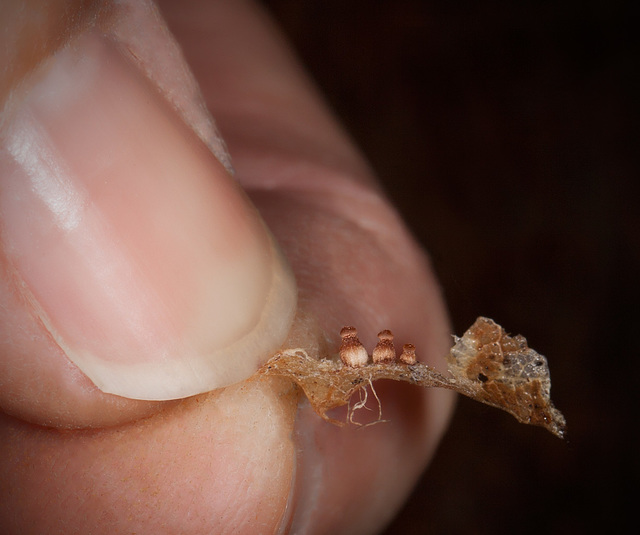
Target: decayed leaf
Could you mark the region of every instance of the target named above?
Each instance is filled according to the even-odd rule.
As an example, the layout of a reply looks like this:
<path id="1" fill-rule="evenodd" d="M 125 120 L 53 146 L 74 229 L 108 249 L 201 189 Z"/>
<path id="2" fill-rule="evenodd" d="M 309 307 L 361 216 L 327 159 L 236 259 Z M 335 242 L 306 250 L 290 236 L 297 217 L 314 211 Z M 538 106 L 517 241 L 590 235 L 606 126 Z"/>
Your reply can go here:
<path id="1" fill-rule="evenodd" d="M 317 413 L 323 418 L 339 425 L 344 424 L 329 418 L 326 413 L 331 409 L 348 404 L 353 394 L 364 389 L 378 379 L 390 379 L 427 387 L 437 387 L 450 389 L 476 400 L 509 412 L 520 422 L 544 427 L 558 437 L 564 437 L 565 418 L 553 405 L 550 399 L 550 377 L 546 359 L 527 346 L 526 339 L 519 335 L 511 337 L 491 319 L 479 317 L 460 339 L 456 337 L 447 359 L 451 378 L 420 362 L 409 365 L 397 362 L 375 364 L 371 362 L 361 367 L 346 366 L 334 356 L 320 359 L 312 358 L 302 349 L 292 349 L 279 352 L 260 369 L 260 374 L 284 376 L 296 382 L 302 389 Z"/>

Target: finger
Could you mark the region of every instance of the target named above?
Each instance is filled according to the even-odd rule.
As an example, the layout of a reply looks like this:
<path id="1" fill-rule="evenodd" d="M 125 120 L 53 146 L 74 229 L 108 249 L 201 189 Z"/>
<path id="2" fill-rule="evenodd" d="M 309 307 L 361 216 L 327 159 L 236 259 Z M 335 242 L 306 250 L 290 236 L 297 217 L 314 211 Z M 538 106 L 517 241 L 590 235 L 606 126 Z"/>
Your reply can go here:
<path id="1" fill-rule="evenodd" d="M 123 42 L 123 36 L 134 31 L 127 13 L 110 13 L 100 24 L 87 27 L 21 81 L 4 108 L 0 154 L 0 216 L 2 235 L 2 345 L 0 402 L 4 410 L 39 423 L 70 426 L 97 425 L 126 421 L 148 413 L 155 406 L 121 401 L 103 393 L 139 399 L 176 399 L 246 379 L 281 344 L 289 329 L 295 306 L 295 282 L 260 218 L 220 161 L 214 158 L 184 119 L 145 75 L 146 68 L 160 70 L 134 43 Z M 159 19 L 149 11 L 141 14 L 151 43 L 169 35 L 156 29 Z"/>
<path id="2" fill-rule="evenodd" d="M 136 533 L 166 535 L 234 532 L 251 534 L 275 532 L 284 517 L 294 471 L 294 446 L 290 437 L 296 403 L 290 386 L 267 381 L 250 386 L 244 383 L 188 399 L 136 423 L 108 428 L 67 432 L 31 425 L 0 413 L 0 522 L 3 534 L 35 534 L 70 535 L 90 533 L 116 535 Z"/>
<path id="3" fill-rule="evenodd" d="M 141 77 L 120 76 L 114 92 L 118 102 L 128 104 L 129 116 L 97 99 L 107 91 L 113 71 L 91 84 L 85 77 L 76 89 L 78 71 L 68 79 L 77 98 L 60 110 L 37 106 L 30 100 L 34 85 L 19 95 L 27 104 L 12 109 L 3 134 L 3 158 L 10 172 L 2 175 L 2 200 L 11 228 L 7 230 L 2 219 L 3 243 L 12 242 L 3 252 L 4 285 L 2 289 L 2 342 L 1 405 L 19 418 L 0 415 L 0 524 L 4 533 L 71 533 L 104 532 L 203 533 L 225 525 L 254 532 L 257 526 L 278 526 L 285 512 L 293 471 L 293 442 L 285 440 L 290 433 L 296 400 L 289 385 L 268 380 L 253 387 L 238 386 L 159 409 L 100 392 L 73 363 L 47 327 L 42 325 L 38 301 L 25 299 L 22 270 L 42 269 L 41 257 L 25 262 L 30 240 L 19 241 L 23 227 L 13 200 L 36 204 L 28 213 L 37 215 L 37 201 L 51 200 L 40 219 L 54 219 L 56 197 L 34 198 L 32 188 L 20 190 L 31 178 L 12 175 L 30 168 L 20 158 L 42 149 L 42 143 L 21 154 L 16 132 L 47 133 L 46 149 L 56 148 L 57 162 L 79 167 L 105 182 L 118 182 L 119 173 L 100 174 L 85 159 L 115 157 L 126 140 L 136 173 L 125 186 L 136 186 L 150 160 L 155 158 L 180 171 L 181 182 L 170 202 L 189 209 L 174 215 L 176 226 L 149 229 L 136 244 L 135 237 L 142 232 L 134 224 L 127 229 L 118 216 L 135 218 L 138 225 L 150 217 L 161 224 L 174 208 L 154 190 L 138 189 L 132 200 L 126 188 L 118 194 L 121 213 L 109 213 L 111 206 L 101 207 L 120 243 L 133 235 L 134 244 L 128 251 L 149 250 L 148 240 L 160 242 L 176 254 L 155 255 L 167 277 L 158 286 L 181 297 L 184 289 L 173 286 L 178 280 L 191 288 L 202 269 L 206 282 L 217 279 L 214 267 L 185 253 L 185 243 L 208 234 L 207 251 L 217 236 L 207 232 L 211 221 L 198 222 L 198 217 L 219 217 L 235 206 L 230 253 L 249 249 L 238 232 L 257 219 L 254 211 L 244 214 L 246 202 L 223 170 L 175 117 L 176 106 L 162 107 L 153 91 L 142 90 L 143 96 L 127 102 Z M 204 311 L 188 305 L 183 312 L 202 322 L 208 331 L 224 325 L 235 304 L 228 306 L 216 295 L 226 314 L 211 321 Z M 92 149 L 94 130 L 84 128 L 88 139 L 78 138 L 77 126 L 104 105 L 98 132 L 104 144 Z M 226 285 L 247 266 L 254 267 L 261 261 L 227 259 Z M 31 425 L 24 420 L 60 427 L 94 427 L 94 431 L 59 432 L 55 429 Z M 50 232 L 64 247 L 69 237 L 56 235 L 61 224 L 53 220 Z M 99 72 L 102 65 L 85 56 L 82 47 L 78 63 L 87 62 Z M 265 316 L 289 323 L 290 307 L 281 313 Z M 45 81 L 60 65 L 43 64 Z M 53 274 L 69 278 L 67 285 L 77 284 L 70 270 Z M 129 121 L 122 140 L 112 131 L 121 131 L 123 117 Z M 57 86 L 39 86 L 45 100 Z M 142 148 L 134 143 L 147 137 L 153 141 Z M 202 171 L 199 190 L 191 181 Z M 207 292 L 193 292 L 201 303 Z M 28 279 L 33 287 L 48 281 Z M 119 65 L 119 58 L 111 59 L 108 68 Z M 143 278 L 152 278 L 155 262 Z M 81 269 L 86 258 L 74 257 Z M 85 282 L 89 298 L 95 288 Z M 250 287 L 249 299 L 254 298 L 257 289 Z M 70 326 L 88 319 L 80 315 Z M 263 338 L 269 338 L 274 330 L 267 328 Z M 228 228 L 217 239 L 230 237 Z M 146 127 L 143 132 L 134 130 L 140 123 Z M 172 313 L 180 303 L 169 303 Z M 250 283 L 262 277 L 250 274 Z M 140 32 L 144 24 L 130 26 Z M 89 94 L 78 94 L 77 89 L 86 89 Z M 73 271 L 73 261 L 63 267 Z M 103 341 L 110 344 L 113 331 Z M 95 253 L 106 249 L 99 243 Z M 192 228 L 183 228 L 185 218 Z M 85 148 L 79 156 L 72 151 Z M 256 346 L 248 357 L 255 358 Z M 263 258 L 277 258 L 272 252 Z"/>
<path id="4" fill-rule="evenodd" d="M 440 367 L 448 345 L 449 331 L 442 301 L 428 264 L 395 213 L 381 195 L 368 168 L 337 125 L 268 18 L 257 6 L 246 2 L 181 4 L 179 11 L 169 2 L 161 4 L 170 26 L 180 42 L 231 150 L 238 179 L 246 186 L 290 259 L 298 280 L 301 307 L 316 316 L 324 330 L 335 335 L 344 324 L 357 324 L 367 347 L 374 347 L 378 330 L 392 328 L 398 339 L 415 343 L 421 352 L 421 359 Z M 305 413 L 299 417 L 297 437 L 304 445 L 298 468 L 297 507 L 293 525 L 300 532 L 366 531 L 380 525 L 393 514 L 434 449 L 450 413 L 451 395 L 440 392 L 419 393 L 402 387 L 381 386 L 383 411 L 393 423 L 360 431 L 336 429 Z"/>
<path id="5" fill-rule="evenodd" d="M 181 5 L 162 0 L 159 4 L 171 30 L 177 38 L 202 90 L 207 106 L 224 132 L 226 143 L 232 146 L 235 164 L 243 169 L 237 177 L 245 187 L 273 187 L 314 182 L 305 178 L 305 168 L 296 169 L 297 173 L 291 176 L 282 176 L 278 164 L 284 157 L 303 166 L 315 163 L 342 173 L 351 180 L 374 186 L 371 170 L 337 122 L 272 21 L 260 7 L 244 1 L 229 9 L 218 2 L 194 1 Z M 262 172 L 253 172 L 253 165 L 259 160 L 271 164 L 276 175 L 270 178 Z"/>

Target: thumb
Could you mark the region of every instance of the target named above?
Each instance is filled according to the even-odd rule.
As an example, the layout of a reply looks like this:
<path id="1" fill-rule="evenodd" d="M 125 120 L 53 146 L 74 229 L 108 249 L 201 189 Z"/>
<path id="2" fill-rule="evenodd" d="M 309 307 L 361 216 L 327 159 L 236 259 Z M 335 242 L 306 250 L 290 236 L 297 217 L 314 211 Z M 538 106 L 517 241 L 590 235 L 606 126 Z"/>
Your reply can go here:
<path id="1" fill-rule="evenodd" d="M 261 219 L 226 169 L 142 72 L 132 54 L 115 40 L 94 29 L 73 40 L 40 66 L 5 110 L 0 141 L 0 260 L 2 267 L 0 286 L 0 405 L 10 413 L 16 400 L 31 398 L 35 413 L 29 419 L 38 421 L 37 407 L 47 404 L 33 396 L 50 396 L 46 388 L 32 389 L 35 376 L 43 384 L 60 381 L 72 363 L 103 392 L 134 399 L 161 400 L 185 397 L 246 379 L 284 340 L 292 322 L 296 299 L 294 279 Z M 87 389 L 83 382 L 70 380 L 54 389 L 59 397 L 75 398 Z"/>

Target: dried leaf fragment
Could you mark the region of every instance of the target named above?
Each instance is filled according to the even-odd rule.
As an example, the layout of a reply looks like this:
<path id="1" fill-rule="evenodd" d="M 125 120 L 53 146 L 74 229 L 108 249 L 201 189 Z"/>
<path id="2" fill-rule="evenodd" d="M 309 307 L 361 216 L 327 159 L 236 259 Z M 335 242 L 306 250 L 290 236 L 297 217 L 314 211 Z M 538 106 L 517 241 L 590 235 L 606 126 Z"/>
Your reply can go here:
<path id="1" fill-rule="evenodd" d="M 285 376 L 295 381 L 302 389 L 317 413 L 323 418 L 339 425 L 344 424 L 326 416 L 327 411 L 347 404 L 353 394 L 380 379 L 390 379 L 425 386 L 451 388 L 450 380 L 435 370 L 421 363 L 409 366 L 399 363 L 369 364 L 359 367 L 353 367 L 331 359 L 316 359 L 307 355 L 304 350 L 298 349 L 278 353 L 273 357 L 258 371 L 263 374 Z"/>
<path id="2" fill-rule="evenodd" d="M 491 319 L 481 317 L 459 338 L 455 337 L 455 343 L 447 358 L 451 378 L 422 363 L 407 364 L 402 361 L 367 363 L 357 367 L 346 365 L 334 355 L 319 359 L 311 357 L 302 349 L 285 350 L 276 354 L 258 372 L 262 374 L 284 376 L 298 384 L 318 414 L 325 419 L 339 425 L 344 424 L 327 417 L 327 411 L 348 404 L 353 394 L 365 388 L 378 379 L 388 379 L 406 382 L 425 387 L 438 387 L 452 390 L 481 402 L 508 411 L 520 422 L 544 427 L 558 437 L 564 437 L 565 419 L 550 401 L 550 378 L 546 359 L 528 346 L 525 338 L 519 335 L 511 337 Z M 405 351 L 415 352 L 412 344 L 405 344 Z"/>
<path id="3" fill-rule="evenodd" d="M 448 368 L 458 386 L 456 391 L 483 403 L 502 409 L 510 413 L 520 422 L 544 427 L 562 439 L 566 423 L 564 417 L 554 406 L 550 398 L 551 381 L 547 360 L 528 346 L 525 338 L 521 335 L 511 336 L 507 335 L 503 328 L 491 319 L 479 317 L 461 338 L 455 338 L 455 343 L 448 356 Z"/>

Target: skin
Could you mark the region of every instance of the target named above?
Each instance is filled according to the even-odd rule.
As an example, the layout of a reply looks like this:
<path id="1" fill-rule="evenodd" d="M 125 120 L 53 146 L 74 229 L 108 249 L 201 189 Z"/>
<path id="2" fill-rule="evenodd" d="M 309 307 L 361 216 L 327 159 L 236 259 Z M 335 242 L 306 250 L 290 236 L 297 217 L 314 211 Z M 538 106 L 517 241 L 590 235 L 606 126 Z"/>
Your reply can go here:
<path id="1" fill-rule="evenodd" d="M 375 533 L 393 517 L 433 453 L 452 411 L 451 393 L 382 382 L 376 387 L 387 423 L 361 429 L 336 427 L 319 419 L 286 380 L 255 379 L 176 402 L 135 401 L 101 393 L 33 323 L 23 304 L 11 298 L 8 270 L 3 266 L 2 320 L 14 335 L 4 346 L 2 359 L 21 354 L 32 371 L 14 374 L 2 384 L 2 392 L 16 392 L 10 408 L 0 415 L 0 523 L 5 533 L 279 533 Z M 236 177 L 264 218 L 293 268 L 299 286 L 299 311 L 316 322 L 312 329 L 299 322 L 302 343 L 313 347 L 326 332 L 337 349 L 342 325 L 356 325 L 363 345 L 374 348 L 379 330 L 390 328 L 398 341 L 415 343 L 420 360 L 440 368 L 449 345 L 449 328 L 443 303 L 428 261 L 386 199 L 367 164 L 342 131 L 262 8 L 247 2 L 166 2 L 159 6 L 188 63 L 231 154 Z M 51 8 L 58 19 L 51 32 L 83 32 L 82 25 L 72 30 L 62 2 Z M 4 71 L 3 88 L 14 86 L 21 70 Z M 19 335 L 26 329 L 40 333 L 40 338 Z M 196 97 L 188 90 L 178 98 L 188 101 Z"/>

